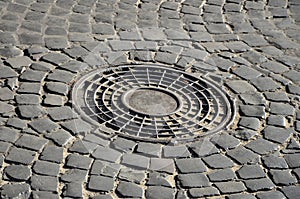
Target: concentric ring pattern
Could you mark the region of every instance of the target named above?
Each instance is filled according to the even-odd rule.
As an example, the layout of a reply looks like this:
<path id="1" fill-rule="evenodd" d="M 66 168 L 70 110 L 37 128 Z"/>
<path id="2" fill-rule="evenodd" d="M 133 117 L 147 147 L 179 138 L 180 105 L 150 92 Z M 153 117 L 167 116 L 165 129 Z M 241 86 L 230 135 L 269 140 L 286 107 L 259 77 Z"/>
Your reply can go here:
<path id="1" fill-rule="evenodd" d="M 72 95 L 75 108 L 95 125 L 104 125 L 118 134 L 136 139 L 140 139 L 152 141 L 191 140 L 217 131 L 223 128 L 229 124 L 234 114 L 234 107 L 230 102 L 230 100 L 216 84 L 204 77 L 197 78 L 196 76 L 168 67 L 157 65 L 127 65 L 108 69 L 100 69 L 92 71 L 81 78 L 75 85 Z M 133 108 L 129 105 L 131 100 L 136 103 L 142 96 L 132 99 L 133 93 L 142 90 L 150 96 L 157 95 L 158 99 L 154 102 L 152 108 L 157 109 L 162 112 L 159 114 L 154 114 L 152 109 L 143 107 Z M 170 98 L 175 110 L 168 113 L 169 106 L 165 104 Z M 131 97 L 127 97 L 130 92 Z"/>

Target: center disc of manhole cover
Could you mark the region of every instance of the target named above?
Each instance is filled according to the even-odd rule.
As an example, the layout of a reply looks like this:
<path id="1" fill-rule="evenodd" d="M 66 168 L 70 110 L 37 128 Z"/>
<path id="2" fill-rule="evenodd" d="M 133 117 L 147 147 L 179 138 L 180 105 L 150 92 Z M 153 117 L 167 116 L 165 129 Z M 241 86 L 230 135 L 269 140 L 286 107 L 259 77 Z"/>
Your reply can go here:
<path id="1" fill-rule="evenodd" d="M 158 116 L 169 115 L 173 113 L 178 110 L 179 107 L 180 109 L 181 102 L 175 93 L 173 93 L 167 90 L 157 88 L 145 87 L 141 87 L 139 88 L 135 88 L 128 91 L 123 94 L 122 100 L 125 106 L 126 106 L 131 110 L 141 114 L 152 116 Z"/>
<path id="2" fill-rule="evenodd" d="M 98 69 L 90 72 L 79 79 L 74 86 L 72 93 L 73 104 L 83 117 L 107 133 L 114 133 L 135 139 L 158 142 L 179 141 L 189 141 L 213 133 L 217 132 L 227 127 L 232 121 L 235 114 L 234 106 L 227 94 L 211 80 L 206 77 L 197 77 L 191 74 L 168 67 L 157 65 L 126 65 L 107 69 Z"/>

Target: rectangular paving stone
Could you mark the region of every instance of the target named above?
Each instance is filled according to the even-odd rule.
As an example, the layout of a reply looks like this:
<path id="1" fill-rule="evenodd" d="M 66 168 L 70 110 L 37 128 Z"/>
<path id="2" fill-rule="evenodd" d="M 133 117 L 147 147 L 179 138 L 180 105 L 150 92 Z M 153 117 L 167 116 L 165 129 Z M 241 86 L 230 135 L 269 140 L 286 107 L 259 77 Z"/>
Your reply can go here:
<path id="1" fill-rule="evenodd" d="M 266 173 L 265 173 L 260 165 L 245 165 L 241 167 L 237 172 L 237 174 L 238 174 L 240 178 L 245 179 L 252 179 L 266 177 Z"/>
<path id="2" fill-rule="evenodd" d="M 66 159 L 66 163 L 65 165 L 72 168 L 87 169 L 89 169 L 92 163 L 93 159 L 82 155 L 74 154 L 70 154 Z"/>
<path id="3" fill-rule="evenodd" d="M 252 141 L 248 143 L 245 147 L 252 150 L 253 151 L 261 155 L 270 153 L 271 152 L 276 151 L 279 147 L 279 145 L 268 141 L 262 138 L 258 138 L 258 139 Z"/>
<path id="4" fill-rule="evenodd" d="M 217 168 L 225 168 L 232 167 L 234 166 L 234 162 L 232 160 L 225 156 L 221 154 L 213 154 L 215 155 L 208 156 L 203 158 L 203 160 L 207 165 L 208 163 L 209 167 L 216 169 Z"/>
<path id="5" fill-rule="evenodd" d="M 149 168 L 150 160 L 151 159 L 144 156 L 133 154 L 124 154 L 122 157 L 122 159 L 121 163 L 129 166 L 134 168 L 141 169 L 145 169 Z"/>
<path id="6" fill-rule="evenodd" d="M 15 144 L 20 147 L 22 147 L 36 151 L 38 151 L 40 152 L 48 142 L 48 140 L 44 138 L 39 137 L 31 135 L 27 135 L 25 134 L 20 137 Z"/>
<path id="7" fill-rule="evenodd" d="M 51 120 L 48 118 L 40 118 L 42 119 L 37 119 L 29 123 L 30 126 L 35 130 L 40 133 L 50 132 L 58 128 L 59 126 L 59 125 L 55 123 Z"/>
<path id="8" fill-rule="evenodd" d="M 38 160 L 39 161 L 36 161 L 33 167 L 33 171 L 37 174 L 44 175 L 54 176 L 58 176 L 60 168 L 60 165 L 58 164 L 46 161 L 42 161 Z"/>
<path id="9" fill-rule="evenodd" d="M 254 162 L 259 158 L 259 155 L 256 154 L 250 150 L 247 149 L 241 146 L 239 147 L 235 148 L 237 149 L 229 150 L 227 153 L 227 155 L 241 164 L 244 164 Z"/>
<path id="10" fill-rule="evenodd" d="M 163 156 L 167 158 L 180 158 L 189 157 L 190 155 L 190 154 L 186 146 L 182 145 L 183 146 L 167 146 L 163 147 Z"/>
<path id="11" fill-rule="evenodd" d="M 265 113 L 266 115 L 265 108 L 264 106 L 260 106 L 244 105 L 240 105 L 240 110 L 243 115 L 251 117 L 265 118 Z"/>
<path id="12" fill-rule="evenodd" d="M 178 175 L 178 179 L 182 187 L 186 188 L 205 187 L 209 187 L 210 185 L 210 183 L 206 175 L 202 174 L 194 173 L 196 174 L 180 174 Z"/>
<path id="13" fill-rule="evenodd" d="M 173 160 L 172 159 L 156 158 L 150 158 L 150 164 L 149 169 L 155 171 L 164 172 L 172 174 L 175 172 L 175 165 Z"/>
<path id="14" fill-rule="evenodd" d="M 86 181 L 88 175 L 88 171 L 87 170 L 77 169 L 71 169 L 65 172 L 65 173 L 61 175 L 60 179 L 64 182 L 78 182 L 82 183 L 82 182 Z"/>
<path id="15" fill-rule="evenodd" d="M 60 163 L 62 162 L 64 157 L 63 156 L 63 148 L 52 145 L 47 145 L 49 146 L 46 146 L 42 153 L 41 152 L 40 159 L 43 160 L 53 162 Z"/>
<path id="16" fill-rule="evenodd" d="M 47 191 L 51 191 L 56 192 L 58 187 L 58 179 L 57 177 L 45 176 L 37 175 L 33 175 L 31 178 L 31 185 L 32 189 L 36 190 Z"/>
<path id="17" fill-rule="evenodd" d="M 232 181 L 234 182 L 225 182 L 215 183 L 216 187 L 219 189 L 222 194 L 226 194 L 239 193 L 245 191 L 246 189 L 245 184 L 244 186 L 243 182 L 236 182 Z"/>
<path id="18" fill-rule="evenodd" d="M 233 181 L 231 180 L 236 179 L 236 176 L 234 172 L 231 168 L 227 168 L 225 169 L 215 170 L 212 172 L 208 174 L 208 179 L 209 177 L 210 181 L 214 182 L 229 181 Z"/>
<path id="19" fill-rule="evenodd" d="M 103 160 L 111 162 L 115 162 L 119 160 L 122 154 L 116 150 L 113 149 L 100 146 L 92 153 L 92 156 L 97 159 Z"/>
<path id="20" fill-rule="evenodd" d="M 248 180 L 244 181 L 245 184 L 248 189 L 253 192 L 264 190 L 270 190 L 274 188 L 275 186 L 273 182 L 268 178 L 260 178 L 262 179 L 258 179 Z"/>
<path id="21" fill-rule="evenodd" d="M 216 196 L 220 194 L 219 190 L 217 188 L 213 187 L 205 187 L 201 188 L 193 188 L 188 190 L 190 191 L 188 191 L 190 195 L 194 198 L 207 197 L 212 196 Z"/>
<path id="22" fill-rule="evenodd" d="M 290 168 L 296 168 L 300 167 L 300 154 L 298 153 L 294 154 L 288 154 L 284 155 L 284 159 L 285 159 L 287 163 Z"/>
<path id="23" fill-rule="evenodd" d="M 24 149 L 15 147 L 12 147 L 7 156 L 6 155 L 6 160 L 9 161 L 22 164 L 28 165 L 32 163 L 34 163 L 33 162 L 35 158 L 36 152 L 29 150 Z"/>
<path id="24" fill-rule="evenodd" d="M 96 191 L 111 191 L 114 187 L 114 179 L 109 177 L 99 176 L 92 175 L 89 180 L 87 185 L 88 189 Z"/>
<path id="25" fill-rule="evenodd" d="M 181 174 L 182 173 L 201 173 L 207 171 L 207 168 L 203 162 L 200 158 L 191 158 L 187 159 L 177 159 L 175 160 L 176 164 L 177 167 Z"/>
<path id="26" fill-rule="evenodd" d="M 4 126 L 1 126 L 0 129 L 0 140 L 6 142 L 14 142 L 18 139 L 19 135 L 18 131 L 14 129 L 9 128 Z"/>

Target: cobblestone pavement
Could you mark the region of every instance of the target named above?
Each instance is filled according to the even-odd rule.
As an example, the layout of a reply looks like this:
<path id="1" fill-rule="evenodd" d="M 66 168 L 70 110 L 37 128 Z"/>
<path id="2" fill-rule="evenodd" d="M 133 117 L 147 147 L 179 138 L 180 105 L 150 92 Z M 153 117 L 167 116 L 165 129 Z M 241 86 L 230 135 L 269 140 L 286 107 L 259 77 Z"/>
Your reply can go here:
<path id="1" fill-rule="evenodd" d="M 147 0 L 0 0 L 0 142 L 1 198 L 91 198 L 95 199 L 122 198 L 179 198 L 208 198 L 251 199 L 300 198 L 300 113 L 299 108 L 300 96 L 300 0 L 175 0 L 171 1 Z M 72 86 L 81 75 L 95 68 L 103 68 L 132 63 L 158 63 L 196 74 L 209 74 L 214 76 L 215 81 L 235 99 L 236 117 L 232 125 L 225 130 L 197 141 L 178 144 L 167 144 L 132 140 L 118 136 L 109 136 L 96 130 L 93 125 L 84 120 L 73 108 L 71 96 Z"/>

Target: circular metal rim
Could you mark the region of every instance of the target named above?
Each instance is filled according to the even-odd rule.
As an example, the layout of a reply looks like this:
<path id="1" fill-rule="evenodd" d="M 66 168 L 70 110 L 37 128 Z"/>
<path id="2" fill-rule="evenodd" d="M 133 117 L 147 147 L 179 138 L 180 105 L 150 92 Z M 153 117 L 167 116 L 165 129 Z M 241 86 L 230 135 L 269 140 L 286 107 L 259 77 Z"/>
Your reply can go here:
<path id="1" fill-rule="evenodd" d="M 143 141 L 153 142 L 158 143 L 179 143 L 192 142 L 207 136 L 217 133 L 223 129 L 228 128 L 233 122 L 236 115 L 235 99 L 231 99 L 233 98 L 213 81 L 209 77 L 206 73 L 205 75 L 197 76 L 194 74 L 179 70 L 171 66 L 159 64 L 152 64 L 146 63 L 148 64 L 142 63 L 144 64 L 131 64 L 111 66 L 109 68 L 93 69 L 92 71 L 88 71 L 85 75 L 78 77 L 76 81 L 73 85 L 71 93 L 71 98 L 74 108 L 77 112 L 81 113 L 80 116 L 86 121 L 94 125 L 99 131 L 112 136 L 116 135 L 134 140 Z M 102 130 L 103 125 L 98 123 L 83 112 L 76 102 L 78 101 L 76 98 L 79 89 L 82 85 L 82 83 L 88 79 L 93 73 L 98 72 L 99 75 L 103 74 L 103 72 L 108 72 L 115 69 L 129 68 L 138 67 L 138 66 L 155 67 L 165 68 L 170 71 L 179 72 L 186 75 L 199 79 L 200 77 L 213 88 L 217 91 L 222 98 L 225 99 L 227 110 L 225 114 L 224 121 L 222 124 L 217 126 L 213 129 L 194 136 L 190 136 L 186 138 L 168 138 L 162 139 L 146 137 L 139 137 L 128 134 L 123 133 L 112 129 L 108 130 Z M 104 128 L 109 128 L 108 126 Z"/>

